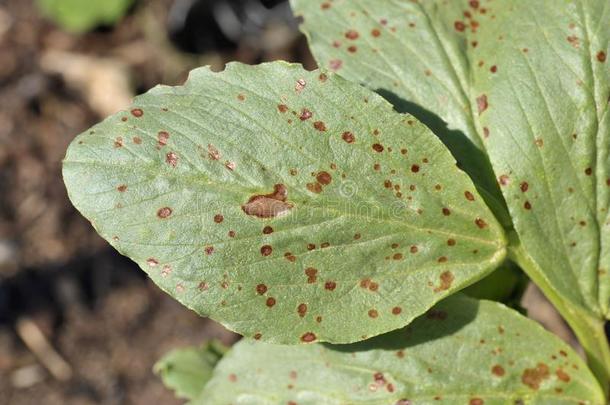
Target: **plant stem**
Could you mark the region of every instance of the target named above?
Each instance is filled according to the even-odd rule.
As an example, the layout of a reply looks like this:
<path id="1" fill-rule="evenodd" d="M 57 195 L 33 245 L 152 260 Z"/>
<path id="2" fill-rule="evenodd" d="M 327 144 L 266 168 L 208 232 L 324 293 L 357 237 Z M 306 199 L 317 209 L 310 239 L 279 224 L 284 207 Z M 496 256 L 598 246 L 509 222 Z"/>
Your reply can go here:
<path id="1" fill-rule="evenodd" d="M 509 233 L 509 257 L 520 266 L 543 292 L 571 327 L 586 353 L 587 363 L 598 380 L 606 398 L 608 398 L 610 387 L 610 347 L 604 329 L 604 320 L 595 316 L 580 306 L 564 301 L 556 291 L 540 268 L 525 251 L 517 234 L 513 231 Z"/>

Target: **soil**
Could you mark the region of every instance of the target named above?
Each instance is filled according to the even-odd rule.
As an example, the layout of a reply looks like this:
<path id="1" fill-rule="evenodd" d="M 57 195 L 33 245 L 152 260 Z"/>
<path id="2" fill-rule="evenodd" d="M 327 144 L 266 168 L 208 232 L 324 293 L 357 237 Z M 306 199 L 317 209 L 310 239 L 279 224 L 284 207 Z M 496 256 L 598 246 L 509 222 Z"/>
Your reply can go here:
<path id="1" fill-rule="evenodd" d="M 41 16 L 32 0 L 0 0 L 0 404 L 180 404 L 152 372 L 153 363 L 169 349 L 217 338 L 229 345 L 238 338 L 214 322 L 197 316 L 155 287 L 134 263 L 115 252 L 93 230 L 91 226 L 70 204 L 61 179 L 61 160 L 72 138 L 112 112 L 125 107 L 130 97 L 161 83 L 173 85 L 183 82 L 189 70 L 208 63 L 220 69 L 225 61 L 237 60 L 249 63 L 278 59 L 303 61 L 308 68 L 315 67 L 304 40 L 296 31 L 294 22 L 274 16 L 273 23 L 256 31 L 249 30 L 239 37 L 225 38 L 220 27 L 214 22 L 204 1 L 184 21 L 171 16 L 177 7 L 192 3 L 186 0 L 140 0 L 119 24 L 82 35 L 67 34 Z M 69 367 L 72 376 L 64 381 L 57 379 L 23 341 L 23 332 L 16 326 L 24 322 L 35 326 Z"/>

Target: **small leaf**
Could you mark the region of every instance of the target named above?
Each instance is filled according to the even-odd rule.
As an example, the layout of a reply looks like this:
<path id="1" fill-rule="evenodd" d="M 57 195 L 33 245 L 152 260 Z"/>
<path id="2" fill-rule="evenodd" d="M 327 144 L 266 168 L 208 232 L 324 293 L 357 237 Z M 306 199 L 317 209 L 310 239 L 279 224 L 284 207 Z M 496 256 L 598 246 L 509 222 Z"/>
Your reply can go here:
<path id="1" fill-rule="evenodd" d="M 231 63 L 224 72 L 214 73 L 206 68 L 195 70 L 184 87 L 159 87 L 136 99 L 133 108 L 110 118 L 76 138 L 68 150 L 64 165 L 64 177 L 72 203 L 93 223 L 97 231 L 117 249 L 137 262 L 163 289 L 189 307 L 246 336 L 282 343 L 325 341 L 347 343 L 402 327 L 447 295 L 468 286 L 493 270 L 505 257 L 505 235 L 471 183 L 436 137 L 410 115 L 397 114 L 383 98 L 334 74 L 320 71 L 308 72 L 298 65 L 271 63 L 253 67 Z"/>
<path id="2" fill-rule="evenodd" d="M 133 3 L 134 0 L 37 0 L 38 5 L 42 12 L 49 17 L 66 30 L 74 32 L 84 32 L 94 28 L 99 25 L 109 25 L 114 23 L 122 17 Z"/>
<path id="3" fill-rule="evenodd" d="M 517 404 L 587 404 L 598 405 L 604 403 L 604 395 L 594 377 L 581 359 L 569 346 L 534 322 L 495 302 L 479 301 L 461 296 L 453 296 L 440 303 L 406 328 L 356 344 L 339 346 L 324 345 L 294 346 L 280 346 L 241 340 L 219 363 L 200 397 L 193 404 L 353 404 L 468 404 L 472 405 Z"/>
<path id="4" fill-rule="evenodd" d="M 176 396 L 180 398 L 193 399 L 199 396 L 208 380 L 212 377 L 214 368 L 226 352 L 227 348 L 220 343 L 214 341 L 197 348 L 193 347 L 179 349 L 175 349 L 163 356 L 154 366 L 154 372 L 160 376 L 165 386 L 175 391 Z"/>

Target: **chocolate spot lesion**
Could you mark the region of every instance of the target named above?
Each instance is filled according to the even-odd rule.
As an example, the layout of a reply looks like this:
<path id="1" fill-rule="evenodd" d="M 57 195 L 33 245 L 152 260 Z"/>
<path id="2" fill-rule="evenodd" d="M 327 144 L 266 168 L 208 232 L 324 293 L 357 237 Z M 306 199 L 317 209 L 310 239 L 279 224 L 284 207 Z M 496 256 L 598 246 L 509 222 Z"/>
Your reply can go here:
<path id="1" fill-rule="evenodd" d="M 281 184 L 276 184 L 272 193 L 268 194 L 252 196 L 245 204 L 241 206 L 242 210 L 248 215 L 255 216 L 259 218 L 270 218 L 282 216 L 287 214 L 289 210 L 293 208 L 293 204 L 286 201 L 287 199 L 287 189 L 285 185 Z"/>

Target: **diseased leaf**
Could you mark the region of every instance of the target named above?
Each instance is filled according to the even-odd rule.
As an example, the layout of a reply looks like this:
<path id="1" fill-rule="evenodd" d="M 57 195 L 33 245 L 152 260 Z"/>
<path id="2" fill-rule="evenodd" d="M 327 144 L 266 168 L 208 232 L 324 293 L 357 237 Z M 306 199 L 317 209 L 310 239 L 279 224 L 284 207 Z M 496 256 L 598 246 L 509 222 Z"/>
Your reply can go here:
<path id="1" fill-rule="evenodd" d="M 376 91 L 390 101 L 398 111 L 412 113 L 434 131 L 453 153 L 462 168 L 474 179 L 477 186 L 502 223 L 509 226 L 510 222 L 498 185 L 484 148 L 487 132 L 478 125 L 476 95 L 472 90 L 470 69 L 472 62 L 465 53 L 471 45 L 464 33 L 474 23 L 464 17 L 464 12 L 475 13 L 467 0 L 450 1 L 432 0 L 421 1 L 399 0 L 386 1 L 366 0 L 290 0 L 296 15 L 304 16 L 302 29 L 309 39 L 311 49 L 321 67 L 330 69 L 351 80 L 359 82 Z"/>
<path id="2" fill-rule="evenodd" d="M 479 97 L 486 97 L 487 107 L 479 116 L 480 124 L 489 129 L 490 135 L 486 143 L 524 248 L 540 268 L 551 285 L 563 298 L 586 309 L 597 317 L 607 317 L 610 298 L 610 223 L 608 213 L 610 198 L 610 117 L 608 113 L 610 85 L 610 65 L 605 61 L 610 35 L 610 2 L 605 0 L 567 2 L 561 8 L 551 1 L 519 1 L 510 7 L 497 4 L 489 10 L 497 16 L 493 24 L 482 22 L 477 35 L 491 40 L 482 41 L 473 56 L 495 66 L 495 70 L 482 69 L 475 75 L 474 88 Z"/>
<path id="3" fill-rule="evenodd" d="M 610 4 L 607 0 L 572 0 L 559 3 L 553 0 L 481 1 L 418 1 L 396 0 L 384 2 L 369 0 L 347 1 L 293 0 L 295 11 L 304 14 L 304 30 L 310 37 L 312 48 L 321 65 L 331 67 L 346 77 L 359 80 L 382 94 L 392 93 L 438 115 L 469 138 L 479 148 L 484 147 L 488 152 L 525 252 L 520 263 L 559 307 L 564 306 L 563 315 L 575 319 L 585 316 L 608 319 L 610 299 L 610 161 L 609 66 Z M 533 259 L 534 265 L 523 263 Z"/>
<path id="4" fill-rule="evenodd" d="M 395 113 L 385 99 L 332 73 L 304 71 L 299 65 L 272 63 L 254 67 L 231 63 L 223 73 L 214 73 L 205 68 L 193 71 L 185 87 L 159 87 L 136 99 L 132 110 L 120 113 L 78 136 L 68 150 L 64 165 L 64 178 L 73 203 L 114 247 L 137 262 L 158 285 L 185 305 L 246 336 L 281 343 L 324 341 L 349 343 L 404 326 L 442 298 L 474 282 L 495 268 L 505 258 L 505 235 L 467 177 L 432 133 L 410 116 Z"/>
<path id="5" fill-rule="evenodd" d="M 165 386 L 173 390 L 177 397 L 191 400 L 199 396 L 207 382 L 213 375 L 214 368 L 226 352 L 228 348 L 218 342 L 213 341 L 200 347 L 190 347 L 173 350 L 162 357 L 154 366 L 154 372 L 160 376 Z"/>
<path id="6" fill-rule="evenodd" d="M 457 295 L 446 299 L 406 328 L 356 344 L 336 346 L 318 344 L 305 346 L 281 346 L 249 341 L 241 341 L 221 360 L 201 395 L 193 404 L 246 404 L 250 405 L 293 404 L 386 404 L 390 405 L 451 404 L 487 405 L 538 404 L 558 405 L 565 404 L 604 404 L 604 396 L 597 382 L 585 364 L 569 346 L 534 322 L 495 302 L 476 300 Z"/>
<path id="7" fill-rule="evenodd" d="M 108 24 L 113 24 L 122 17 L 133 3 L 133 0 L 37 0 L 38 5 L 42 12 L 68 31 L 79 32 L 84 32 L 94 28 L 99 25 Z"/>

